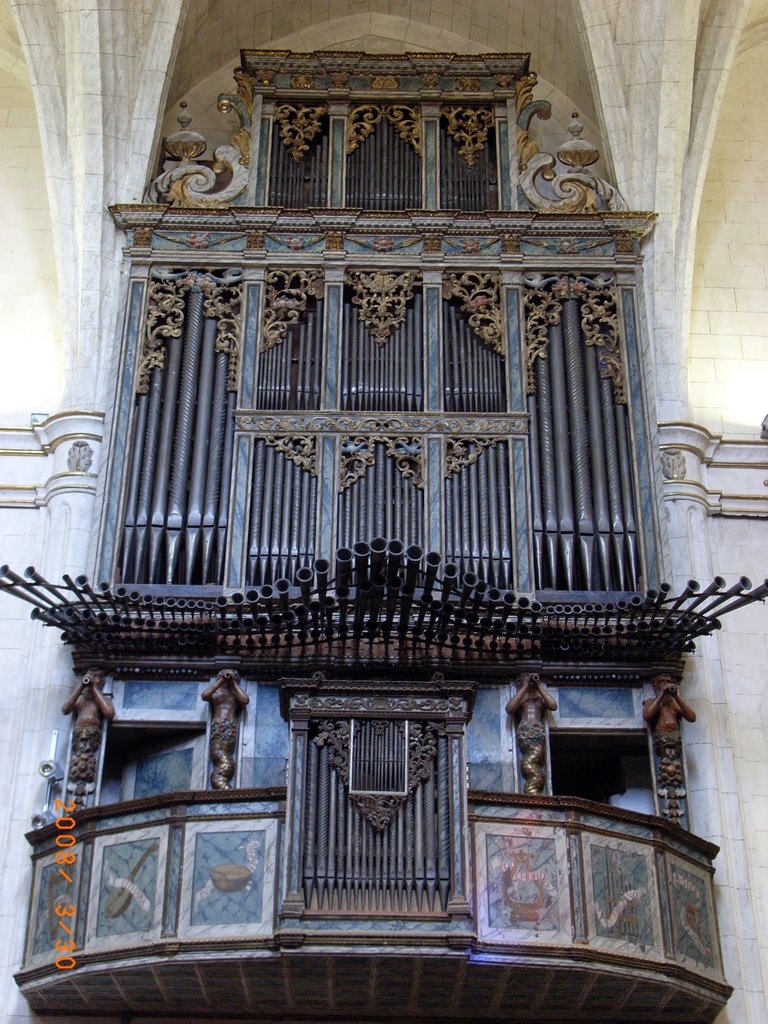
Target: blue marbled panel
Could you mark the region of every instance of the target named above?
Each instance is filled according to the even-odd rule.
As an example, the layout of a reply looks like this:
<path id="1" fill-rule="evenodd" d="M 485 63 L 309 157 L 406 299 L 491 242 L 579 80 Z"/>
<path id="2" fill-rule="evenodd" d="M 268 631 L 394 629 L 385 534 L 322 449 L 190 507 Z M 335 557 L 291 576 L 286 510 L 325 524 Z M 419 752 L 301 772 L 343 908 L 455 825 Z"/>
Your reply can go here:
<path id="1" fill-rule="evenodd" d="M 519 412 L 527 413 L 526 400 L 524 389 L 524 347 L 521 343 L 520 316 L 520 290 L 515 287 L 505 287 L 504 293 L 507 329 L 507 358 L 509 370 L 508 377 L 509 393 L 509 410 Z"/>
<path id="2" fill-rule="evenodd" d="M 254 395 L 256 364 L 256 356 L 260 334 L 259 315 L 261 286 L 257 284 L 249 284 L 247 294 L 247 310 L 244 330 L 241 346 L 241 358 L 242 364 L 240 405 L 246 408 L 250 408 L 254 400 Z"/>
<path id="3" fill-rule="evenodd" d="M 332 128 L 331 149 L 332 155 L 330 185 L 330 207 L 339 208 L 344 205 L 344 190 L 345 164 L 344 141 L 344 123 L 342 118 L 331 118 Z"/>
<path id="4" fill-rule="evenodd" d="M 51 961 L 62 955 L 67 955 L 66 951 L 56 949 L 55 944 L 58 939 L 64 944 L 70 938 L 65 929 L 59 926 L 59 918 L 56 913 L 57 906 L 63 911 L 75 908 L 75 914 L 61 917 L 65 925 L 73 929 L 77 924 L 76 895 L 79 882 L 80 860 L 79 854 L 82 849 L 75 847 L 76 862 L 72 865 L 62 865 L 61 869 L 73 880 L 71 884 L 60 874 L 60 865 L 53 863 L 45 864 L 39 871 L 39 880 L 36 903 L 32 917 L 32 929 L 30 955 L 35 956 L 47 951 L 51 952 Z"/>
<path id="5" fill-rule="evenodd" d="M 481 236 L 470 237 L 457 238 L 443 237 L 442 242 L 443 252 L 448 255 L 482 256 L 497 255 L 501 252 L 501 239 L 491 239 Z"/>
<path id="6" fill-rule="evenodd" d="M 136 346 L 140 331 L 144 292 L 144 282 L 133 281 L 129 296 L 129 308 L 124 361 L 119 386 L 119 394 L 116 400 L 116 412 L 111 440 L 113 447 L 111 458 L 111 476 L 105 503 L 104 543 L 102 551 L 98 579 L 108 579 L 112 577 L 112 563 L 117 532 L 117 522 L 121 485 L 121 473 L 126 467 L 126 444 L 128 436 L 128 426 L 133 394 L 133 368 Z"/>
<path id="7" fill-rule="evenodd" d="M 614 719 L 626 719 L 633 718 L 635 714 L 632 690 L 627 689 L 609 688 L 561 687 L 558 692 L 559 714 L 560 719 L 593 719 L 597 718 Z"/>
<path id="8" fill-rule="evenodd" d="M 558 902 L 558 881 L 555 839 L 488 834 L 486 838 L 486 854 L 488 921 L 489 927 L 496 929 L 522 929 L 539 935 L 543 932 L 558 932 L 561 926 Z"/>
<path id="9" fill-rule="evenodd" d="M 510 175 L 509 146 L 509 135 L 508 122 L 504 120 L 496 121 L 497 137 L 497 148 L 501 188 L 500 201 L 501 209 L 508 210 L 513 208 Z"/>
<path id="10" fill-rule="evenodd" d="M 137 761 L 135 783 L 133 798 L 137 799 L 164 793 L 186 791 L 192 789 L 192 776 L 193 748 L 189 748 L 157 754 Z"/>
<path id="11" fill-rule="evenodd" d="M 316 235 L 308 236 L 292 234 L 268 234 L 265 239 L 265 248 L 267 252 L 319 252 L 324 249 L 325 241 L 325 235 Z"/>
<path id="12" fill-rule="evenodd" d="M 123 692 L 123 709 L 153 709 L 171 711 L 195 711 L 198 705 L 198 688 L 195 683 L 168 681 L 160 682 L 125 680 Z"/>
<path id="13" fill-rule="evenodd" d="M 336 408 L 337 396 L 337 372 L 341 335 L 342 295 L 342 289 L 340 285 L 329 285 L 326 290 L 326 305 L 324 330 L 325 336 L 326 369 L 325 378 L 325 393 L 321 408 L 330 409 Z"/>
<path id="14" fill-rule="evenodd" d="M 384 236 L 344 236 L 344 250 L 349 253 L 369 253 L 380 254 L 403 253 L 414 255 L 421 253 L 423 246 L 423 239 L 406 236 L 388 235 Z"/>
<path id="15" fill-rule="evenodd" d="M 256 788 L 285 785 L 285 760 L 288 756 L 289 740 L 289 728 L 280 713 L 278 687 L 260 684 L 257 695 L 252 764 L 252 785 Z"/>
<path id="16" fill-rule="evenodd" d="M 623 849 L 617 849 L 592 843 L 590 847 L 590 861 L 596 932 L 599 937 L 611 938 L 643 948 L 655 945 L 653 922 L 653 901 L 655 897 L 655 890 L 649 875 L 647 858 L 642 854 Z"/>
<path id="17" fill-rule="evenodd" d="M 680 862 L 670 861 L 668 867 L 670 906 L 675 956 L 691 959 L 707 967 L 716 967 L 716 953 L 714 925 L 711 916 L 708 894 L 709 882 L 699 874 L 685 869 Z"/>
<path id="18" fill-rule="evenodd" d="M 114 828 L 115 822 L 118 819 L 122 828 L 126 828 L 134 826 L 142 825 L 166 818 L 168 813 L 166 809 L 160 808 L 137 812 L 132 814 L 123 814 L 117 819 L 110 817 L 99 820 L 95 824 L 96 832 L 105 831 Z"/>
<path id="19" fill-rule="evenodd" d="M 319 551 L 324 552 L 331 551 L 334 546 L 333 539 L 334 506 L 335 500 L 334 482 L 335 474 L 333 470 L 335 459 L 335 437 L 325 437 L 322 442 L 322 458 L 323 474 L 321 480 L 321 504 L 319 530 Z"/>
<path id="20" fill-rule="evenodd" d="M 160 250 L 187 250 L 191 249 L 201 251 L 213 250 L 222 251 L 244 251 L 246 243 L 246 234 L 237 234 L 207 231 L 162 233 L 155 231 L 152 236 L 152 248 Z"/>
<path id="21" fill-rule="evenodd" d="M 569 874 L 572 896 L 573 926 L 573 938 L 577 940 L 585 940 L 587 936 L 584 908 L 583 873 L 583 863 L 580 836 L 576 834 L 568 834 L 568 856 Z"/>
<path id="22" fill-rule="evenodd" d="M 75 852 L 78 857 L 78 865 L 80 876 L 80 880 L 77 915 L 77 919 L 75 923 L 75 937 L 78 948 L 82 948 L 85 941 L 86 927 L 88 912 L 88 900 L 91 877 L 91 870 L 94 849 L 92 841 L 81 847 L 76 845 Z"/>
<path id="23" fill-rule="evenodd" d="M 223 818 L 229 816 L 240 818 L 244 816 L 271 816 L 277 814 L 278 808 L 278 800 L 270 801 L 223 802 L 195 803 L 195 817 L 210 817 Z"/>
<path id="24" fill-rule="evenodd" d="M 468 760 L 473 763 L 484 761 L 501 761 L 500 745 L 501 727 L 501 695 L 498 687 L 480 687 L 477 692 L 472 718 L 467 727 L 467 738 Z"/>
<path id="25" fill-rule="evenodd" d="M 259 139 L 258 170 L 255 192 L 254 203 L 258 206 L 264 205 L 265 201 L 267 182 L 267 177 L 269 172 L 268 163 L 268 158 L 271 130 L 271 119 L 266 117 L 261 120 Z"/>
<path id="26" fill-rule="evenodd" d="M 234 496 L 234 510 L 230 520 L 231 524 L 231 540 L 229 556 L 229 570 L 228 574 L 229 586 L 235 587 L 241 584 L 241 571 L 246 523 L 247 490 L 249 473 L 250 447 L 249 438 L 240 437 L 237 443 Z"/>
<path id="27" fill-rule="evenodd" d="M 529 511 L 526 482 L 527 441 L 523 439 L 512 439 L 512 476 L 513 484 L 512 507 L 514 511 L 514 521 L 515 551 L 517 563 L 516 570 L 517 588 L 522 591 L 532 591 L 534 584 L 532 576 L 529 552 Z"/>
<path id="28" fill-rule="evenodd" d="M 261 920 L 264 866 L 264 851 L 265 831 L 245 831 L 200 833 L 195 838 L 195 847 L 190 918 L 190 925 L 223 925 L 257 923 Z"/>
<path id="29" fill-rule="evenodd" d="M 647 586 L 656 587 L 659 581 L 660 562 L 654 525 L 657 517 L 652 484 L 652 473 L 647 445 L 642 391 L 639 340 L 636 328 L 634 295 L 631 289 L 621 289 L 626 345 L 628 388 L 631 401 L 630 411 L 633 431 L 632 446 L 637 464 L 641 511 L 638 526 L 644 525 L 643 536 L 645 543 L 647 566 Z"/>
<path id="30" fill-rule="evenodd" d="M 164 913 L 162 935 L 176 935 L 177 931 L 183 842 L 183 830 L 179 827 L 173 827 L 170 833 L 166 890 L 166 903 L 164 909 Z"/>
<path id="31" fill-rule="evenodd" d="M 422 121 L 423 140 L 422 145 L 422 169 L 425 176 L 424 185 L 424 209 L 438 209 L 437 154 L 438 125 L 435 120 L 430 118 Z"/>
<path id="32" fill-rule="evenodd" d="M 427 481 L 428 488 L 427 499 L 428 508 L 426 520 L 428 551 L 443 551 L 441 535 L 442 518 L 441 505 L 442 476 L 441 467 L 441 449 L 442 441 L 438 438 L 429 438 L 427 444 L 427 462 L 428 466 Z"/>
<path id="33" fill-rule="evenodd" d="M 103 854 L 96 925 L 96 937 L 102 937 L 149 931 L 153 927 L 156 896 L 159 842 L 155 839 L 145 839 L 104 846 Z"/>
<path id="34" fill-rule="evenodd" d="M 437 368 L 441 366 L 440 354 L 441 312 L 441 288 L 432 286 L 428 286 L 424 288 L 425 294 L 424 310 L 426 319 L 425 332 L 427 339 L 427 367 Z M 439 372 L 432 372 L 428 374 L 427 388 L 427 410 L 437 410 L 441 408 L 441 384 Z"/>
<path id="35" fill-rule="evenodd" d="M 572 255 L 579 254 L 602 255 L 613 255 L 616 247 L 611 239 L 592 239 L 588 238 L 576 239 L 569 237 L 561 238 L 521 238 L 520 247 L 521 253 L 528 255 L 541 255 L 545 253 L 553 255 Z"/>

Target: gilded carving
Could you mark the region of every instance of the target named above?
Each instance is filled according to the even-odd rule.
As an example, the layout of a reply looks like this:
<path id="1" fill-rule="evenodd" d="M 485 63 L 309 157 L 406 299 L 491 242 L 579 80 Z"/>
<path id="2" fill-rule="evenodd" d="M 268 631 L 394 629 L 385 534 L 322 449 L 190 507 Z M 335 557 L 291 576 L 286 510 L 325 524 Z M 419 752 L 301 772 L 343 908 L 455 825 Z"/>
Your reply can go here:
<path id="1" fill-rule="evenodd" d="M 148 394 L 152 369 L 164 367 L 166 338 L 181 337 L 184 321 L 184 292 L 176 280 L 155 279 L 150 284 L 148 298 L 143 347 L 138 369 L 137 394 Z"/>
<path id="2" fill-rule="evenodd" d="M 496 272 L 470 272 L 462 273 L 446 272 L 443 277 L 443 292 L 445 299 L 458 298 L 461 302 L 461 308 L 468 316 L 468 323 L 481 342 L 498 354 L 503 356 L 503 337 L 499 296 L 500 278 Z"/>
<path id="3" fill-rule="evenodd" d="M 331 84 L 336 88 L 342 88 L 346 86 L 349 75 L 345 72 L 334 72 L 330 74 Z"/>
<path id="4" fill-rule="evenodd" d="M 563 300 L 578 299 L 585 345 L 596 348 L 601 376 L 613 382 L 615 399 L 618 404 L 626 404 L 626 383 L 620 349 L 616 293 L 611 276 L 602 274 L 594 278 L 570 275 L 548 278 L 535 274 L 524 277 L 526 287 L 524 297 L 526 316 L 526 380 L 527 394 L 536 393 L 535 374 L 535 359 L 547 357 L 550 327 L 560 322 Z"/>
<path id="5" fill-rule="evenodd" d="M 499 438 L 493 437 L 467 437 L 463 438 L 449 437 L 447 441 L 446 452 L 446 478 L 476 462 L 487 448 L 496 446 Z"/>
<path id="6" fill-rule="evenodd" d="M 539 153 L 539 146 L 530 136 L 530 124 L 534 116 L 547 121 L 551 116 L 551 105 L 545 101 L 533 101 L 533 89 L 537 82 L 537 77 L 535 72 L 520 78 L 515 85 L 515 99 L 517 130 L 517 149 L 519 166 L 521 171 L 526 168 L 531 158 Z"/>
<path id="7" fill-rule="evenodd" d="M 289 326 L 298 322 L 302 314 L 306 310 L 308 297 L 322 298 L 323 293 L 323 275 L 321 270 L 281 270 L 277 269 L 267 273 L 265 280 L 266 287 L 261 350 L 266 351 L 283 341 L 287 334 Z"/>
<path id="8" fill-rule="evenodd" d="M 325 237 L 325 249 L 328 251 L 344 251 L 344 240 L 342 232 L 328 232 Z"/>
<path id="9" fill-rule="evenodd" d="M 204 306 L 205 317 L 217 319 L 217 328 L 215 342 L 215 351 L 227 353 L 228 357 L 227 391 L 237 392 L 242 301 L 242 289 L 243 271 L 238 269 L 228 269 L 221 278 L 212 280 L 213 286 L 207 290 Z"/>
<path id="10" fill-rule="evenodd" d="M 546 709 L 552 711 L 557 709 L 557 703 L 545 687 L 537 673 L 522 673 L 517 683 L 516 692 L 506 705 L 506 714 L 515 715 L 519 712 L 519 718 L 516 728 L 517 741 L 521 756 L 521 770 L 525 783 L 524 790 L 526 794 L 540 794 L 544 791 L 546 784 L 545 766 L 546 762 L 546 738 L 543 717 Z"/>
<path id="11" fill-rule="evenodd" d="M 371 81 L 371 87 L 373 91 L 391 90 L 395 90 L 399 88 L 399 79 L 394 76 L 388 75 L 374 77 Z"/>
<path id="12" fill-rule="evenodd" d="M 429 89 L 435 89 L 438 87 L 439 79 L 439 74 L 435 72 L 422 72 L 421 77 L 425 86 Z"/>
<path id="13" fill-rule="evenodd" d="M 383 105 L 366 104 L 351 108 L 348 117 L 347 152 L 352 153 L 372 134 L 376 125 L 385 117 L 394 127 L 401 139 L 411 145 L 417 153 L 421 154 L 421 134 L 420 111 L 416 108 L 400 105 Z"/>
<path id="14" fill-rule="evenodd" d="M 404 478 L 410 479 L 415 486 L 424 488 L 423 467 L 423 449 L 421 441 L 416 437 L 385 437 L 380 439 L 385 443 L 387 454 L 395 460 L 396 466 Z"/>
<path id="15" fill-rule="evenodd" d="M 218 110 L 222 113 L 229 113 L 233 111 L 237 114 L 241 125 L 238 130 L 231 138 L 231 143 L 240 153 L 240 163 L 247 167 L 249 165 L 254 94 L 254 85 L 253 78 L 241 69 L 236 69 L 233 74 L 237 85 L 237 95 L 223 94 L 218 97 L 217 104 Z"/>
<path id="16" fill-rule="evenodd" d="M 316 438 L 312 436 L 290 437 L 277 437 L 273 435 L 263 437 L 264 442 L 279 451 L 288 459 L 301 468 L 307 471 L 313 476 L 317 476 L 317 459 Z"/>
<path id="17" fill-rule="evenodd" d="M 462 416 L 442 413 L 406 413 L 395 416 L 379 416 L 362 413 L 319 413 L 298 415 L 240 411 L 235 414 L 237 429 L 262 433 L 290 434 L 295 433 L 329 433 L 355 435 L 380 434 L 393 436 L 403 434 L 446 432 L 463 437 L 482 435 L 504 437 L 526 433 L 527 416 L 523 414 L 505 414 L 501 416 L 466 415 Z"/>
<path id="18" fill-rule="evenodd" d="M 377 345 L 383 345 L 388 341 L 393 330 L 405 320 L 407 302 L 413 297 L 413 285 L 421 279 L 420 273 L 416 271 L 398 273 L 378 271 L 367 272 L 350 270 L 345 273 L 345 282 L 353 289 L 352 302 L 359 307 L 359 315 L 361 322 L 369 329 Z"/>
<path id="19" fill-rule="evenodd" d="M 455 79 L 455 85 L 456 91 L 461 91 L 465 92 L 476 91 L 480 90 L 480 81 L 477 77 L 471 76 L 460 76 Z"/>
<path id="20" fill-rule="evenodd" d="M 323 116 L 327 114 L 328 109 L 326 105 L 308 106 L 302 105 L 294 106 L 286 103 L 275 106 L 274 118 L 279 127 L 279 136 L 284 145 L 290 149 L 293 159 L 297 162 L 301 162 L 302 158 L 309 150 L 312 142 L 321 130 Z"/>
<path id="21" fill-rule="evenodd" d="M 527 288 L 524 292 L 524 303 L 526 315 L 526 390 L 528 394 L 536 394 L 535 377 L 535 360 L 547 357 L 549 338 L 549 327 L 560 323 L 562 309 L 560 303 L 550 291 L 538 288 Z"/>
<path id="22" fill-rule="evenodd" d="M 481 108 L 454 106 L 445 106 L 441 108 L 442 115 L 446 118 L 448 134 L 459 147 L 459 153 L 471 168 L 475 163 L 478 155 L 484 148 L 487 142 L 488 133 L 494 122 L 494 115 L 492 110 Z"/>
<path id="23" fill-rule="evenodd" d="M 310 89 L 314 88 L 315 82 L 314 77 L 308 74 L 297 74 L 290 77 L 290 86 L 294 89 Z"/>
<path id="24" fill-rule="evenodd" d="M 375 462 L 374 445 L 372 438 L 360 436 L 342 439 L 341 447 L 339 491 L 342 492 L 358 481 Z"/>

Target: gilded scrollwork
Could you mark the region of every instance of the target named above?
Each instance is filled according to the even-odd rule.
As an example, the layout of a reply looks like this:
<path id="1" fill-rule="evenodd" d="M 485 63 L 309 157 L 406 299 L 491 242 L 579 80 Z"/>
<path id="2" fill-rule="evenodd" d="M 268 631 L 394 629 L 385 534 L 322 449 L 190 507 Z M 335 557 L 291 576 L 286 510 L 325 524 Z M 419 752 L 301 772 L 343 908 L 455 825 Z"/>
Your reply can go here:
<path id="1" fill-rule="evenodd" d="M 533 118 L 538 117 L 543 120 L 551 118 L 551 106 L 546 100 L 533 101 L 533 89 L 537 82 L 537 77 L 534 72 L 520 78 L 515 84 L 515 101 L 517 128 L 517 147 L 519 166 L 522 171 L 526 168 L 531 158 L 539 153 L 539 146 L 530 136 L 530 125 Z"/>
<path id="2" fill-rule="evenodd" d="M 535 383 L 535 365 L 537 359 L 546 358 L 549 344 L 549 327 L 558 324 L 561 318 L 562 308 L 558 299 L 549 291 L 537 288 L 527 288 L 524 293 L 524 299 L 526 318 L 526 389 L 528 394 L 534 394 L 536 390 Z"/>
<path id="3" fill-rule="evenodd" d="M 214 350 L 225 353 L 229 356 L 227 382 L 227 391 L 237 392 L 242 302 L 242 289 L 243 271 L 238 269 L 228 269 L 221 278 L 211 281 L 212 286 L 207 290 L 204 306 L 205 317 L 218 319 Z"/>
<path id="4" fill-rule="evenodd" d="M 609 275 L 586 276 L 582 275 L 563 275 L 547 278 L 539 274 L 525 275 L 526 345 L 526 387 L 529 394 L 536 393 L 535 370 L 536 360 L 548 357 L 549 327 L 560 323 L 563 301 L 578 300 L 584 341 L 587 346 L 596 348 L 601 376 L 612 381 L 616 403 L 626 404 L 626 382 L 620 348 L 616 291 L 613 277 Z"/>
<path id="5" fill-rule="evenodd" d="M 448 134 L 459 147 L 459 153 L 471 168 L 474 165 L 478 155 L 486 146 L 489 131 L 494 122 L 494 115 L 492 109 L 458 106 L 445 106 L 441 108 L 442 115 L 446 118 Z"/>
<path id="6" fill-rule="evenodd" d="M 274 120 L 279 126 L 279 136 L 284 145 L 289 149 L 294 160 L 299 163 L 310 148 L 311 144 L 322 128 L 322 118 L 327 114 L 328 109 L 326 105 L 309 106 L 301 104 L 295 105 L 284 103 L 276 106 L 274 112 Z"/>
<path id="7" fill-rule="evenodd" d="M 416 487 L 424 488 L 423 465 L 423 448 L 421 440 L 416 437 L 386 437 L 381 439 L 386 447 L 387 454 L 395 460 L 396 466 L 403 477 L 410 480 Z"/>
<path id="8" fill-rule="evenodd" d="M 422 278 L 419 272 L 346 271 L 345 282 L 353 289 L 352 302 L 359 307 L 359 316 L 362 323 L 368 328 L 377 344 L 383 345 L 388 341 L 393 330 L 405 320 L 407 302 L 413 297 L 413 286 Z"/>
<path id="9" fill-rule="evenodd" d="M 445 474 L 446 478 L 476 462 L 487 448 L 494 447 L 500 439 L 495 437 L 469 437 L 465 438 L 449 437 L 447 441 L 446 454 L 446 469 Z"/>
<path id="10" fill-rule="evenodd" d="M 358 481 L 375 461 L 374 444 L 373 439 L 365 437 L 349 437 L 341 440 L 341 459 L 339 485 L 339 491 L 343 491 Z"/>
<path id="11" fill-rule="evenodd" d="M 155 279 L 150 283 L 142 353 L 139 364 L 136 391 L 140 394 L 148 394 L 152 369 L 164 367 L 166 339 L 181 336 L 185 317 L 184 302 L 184 290 L 176 280 Z"/>
<path id="12" fill-rule="evenodd" d="M 306 310 L 309 297 L 321 298 L 323 294 L 324 280 L 322 270 L 285 270 L 277 269 L 267 273 L 265 280 L 265 304 L 261 347 L 261 351 L 267 351 L 284 340 L 291 325 L 298 322 L 302 314 Z"/>
<path id="13" fill-rule="evenodd" d="M 264 437 L 264 442 L 279 451 L 292 462 L 308 472 L 313 476 L 317 476 L 317 440 L 315 436 L 281 437 L 270 435 Z"/>
<path id="14" fill-rule="evenodd" d="M 443 294 L 446 299 L 455 298 L 461 300 L 461 308 L 468 316 L 468 323 L 481 342 L 498 354 L 504 356 L 501 313 L 499 297 L 500 277 L 496 272 L 470 272 L 462 273 L 446 272 L 443 277 Z"/>
<path id="15" fill-rule="evenodd" d="M 386 105 L 364 104 L 351 109 L 348 116 L 347 153 L 351 153 L 372 134 L 377 124 L 385 117 L 396 130 L 401 139 L 411 145 L 417 153 L 421 154 L 421 130 L 420 111 L 416 108 L 399 104 Z"/>
<path id="16" fill-rule="evenodd" d="M 233 74 L 237 85 L 237 95 L 221 94 L 217 100 L 218 111 L 225 114 L 234 111 L 239 118 L 240 126 L 238 130 L 231 138 L 231 143 L 240 153 L 240 163 L 245 167 L 249 166 L 253 109 L 254 101 L 254 83 L 253 78 L 241 69 L 236 69 Z"/>
<path id="17" fill-rule="evenodd" d="M 617 301 L 615 290 L 611 285 L 589 292 L 581 304 L 581 323 L 586 345 L 596 347 L 601 376 L 613 382 L 615 399 L 618 404 L 626 404 L 626 384 L 619 340 Z"/>

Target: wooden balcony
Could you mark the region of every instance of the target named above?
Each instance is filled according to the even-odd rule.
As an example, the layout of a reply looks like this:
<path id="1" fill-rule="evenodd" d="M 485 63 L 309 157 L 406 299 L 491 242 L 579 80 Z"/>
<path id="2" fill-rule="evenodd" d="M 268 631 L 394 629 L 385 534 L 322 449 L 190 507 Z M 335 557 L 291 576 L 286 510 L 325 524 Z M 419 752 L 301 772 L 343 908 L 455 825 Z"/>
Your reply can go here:
<path id="1" fill-rule="evenodd" d="M 355 914 L 330 906 L 302 914 L 282 912 L 285 793 L 279 789 L 171 795 L 87 810 L 77 817 L 74 869 L 66 883 L 55 861 L 55 825 L 29 834 L 33 852 L 33 886 L 24 964 L 16 979 L 32 1008 L 43 1014 L 94 1018 L 135 1013 L 169 1020 L 372 1021 L 391 1019 L 462 1022 L 491 1021 L 712 1022 L 731 992 L 723 979 L 712 887 L 714 846 L 660 819 L 573 799 L 470 792 L 467 849 L 474 882 L 470 916 L 431 909 Z M 56 967 L 55 940 L 67 938 L 54 908 L 72 904 L 77 913 L 62 919 L 76 930 L 75 966 L 69 970 Z"/>

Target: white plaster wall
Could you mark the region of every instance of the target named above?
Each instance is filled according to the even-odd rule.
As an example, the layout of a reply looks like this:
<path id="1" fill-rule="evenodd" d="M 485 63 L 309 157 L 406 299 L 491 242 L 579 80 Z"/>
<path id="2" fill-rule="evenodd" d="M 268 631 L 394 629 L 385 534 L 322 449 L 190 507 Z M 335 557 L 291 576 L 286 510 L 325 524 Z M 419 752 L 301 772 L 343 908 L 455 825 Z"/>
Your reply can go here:
<path id="1" fill-rule="evenodd" d="M 768 73 L 768 42 L 740 57 L 730 76 L 718 124 L 705 183 L 698 226 L 691 314 L 688 378 L 691 419 L 716 433 L 758 438 L 761 422 L 768 412 L 768 205 L 765 194 L 768 187 Z"/>
<path id="2" fill-rule="evenodd" d="M 0 66 L 0 223 L 2 227 L 2 272 L 0 276 L 0 357 L 4 371 L 0 375 L 0 425 L 28 423 L 30 412 L 52 412 L 59 408 L 63 389 L 63 374 L 57 279 L 53 252 L 51 223 L 41 147 L 32 90 L 19 76 L 24 70 L 23 65 L 14 75 Z"/>

